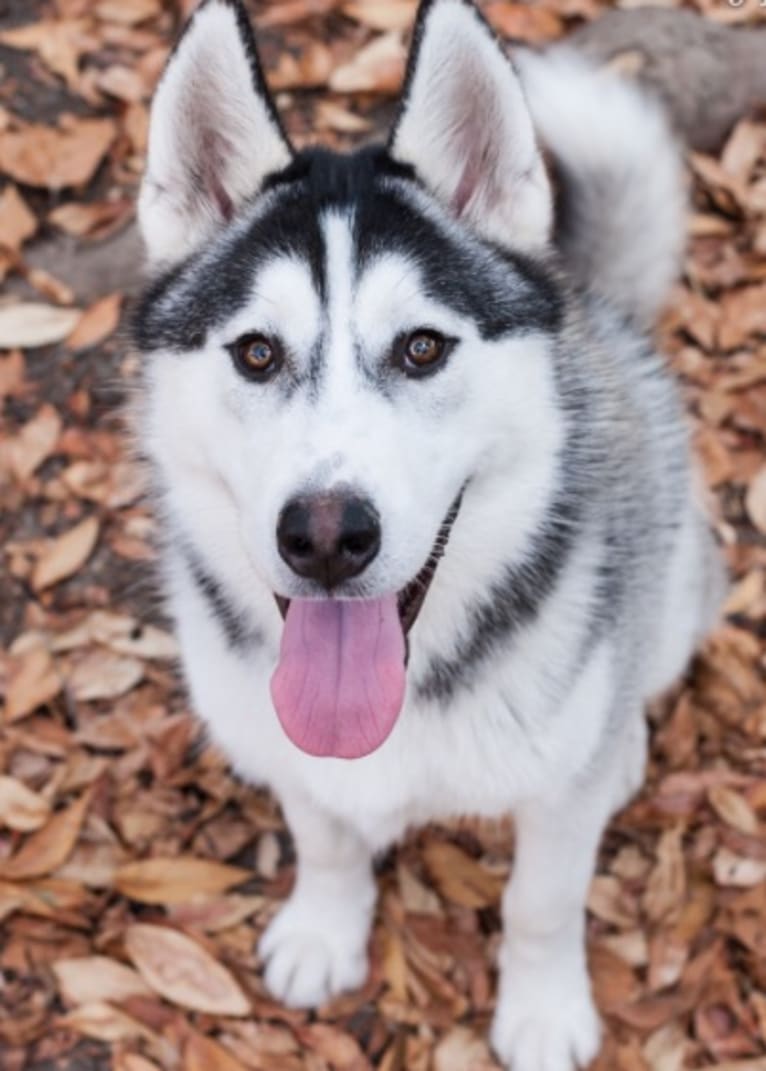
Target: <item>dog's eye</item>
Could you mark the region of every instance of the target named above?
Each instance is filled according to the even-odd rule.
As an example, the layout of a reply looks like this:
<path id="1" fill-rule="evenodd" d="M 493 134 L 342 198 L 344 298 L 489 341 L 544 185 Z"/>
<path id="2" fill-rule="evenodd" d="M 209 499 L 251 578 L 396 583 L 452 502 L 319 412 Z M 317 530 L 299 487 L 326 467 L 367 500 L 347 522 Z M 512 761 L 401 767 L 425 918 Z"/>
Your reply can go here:
<path id="1" fill-rule="evenodd" d="M 411 376 L 424 376 L 437 369 L 451 348 L 452 342 L 437 331 L 421 329 L 401 339 L 397 348 L 398 362 L 406 373 Z"/>
<path id="2" fill-rule="evenodd" d="M 280 366 L 282 359 L 282 348 L 280 343 L 277 339 L 258 334 L 244 336 L 235 342 L 230 348 L 236 367 L 247 377 L 253 379 L 265 379 L 274 373 Z"/>

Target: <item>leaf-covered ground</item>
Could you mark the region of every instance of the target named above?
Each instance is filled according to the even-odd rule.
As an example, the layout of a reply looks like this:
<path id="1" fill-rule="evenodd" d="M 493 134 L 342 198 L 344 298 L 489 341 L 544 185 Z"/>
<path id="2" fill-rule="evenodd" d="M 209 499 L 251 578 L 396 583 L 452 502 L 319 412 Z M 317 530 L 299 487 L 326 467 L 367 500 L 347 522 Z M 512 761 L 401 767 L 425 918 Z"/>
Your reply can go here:
<path id="1" fill-rule="evenodd" d="M 498 897 L 512 858 L 511 827 L 467 822 L 419 833 L 382 862 L 371 977 L 364 989 L 310 1016 L 287 1012 L 264 993 L 254 952 L 256 937 L 291 887 L 292 849 L 274 801 L 232 780 L 222 758 L 204 744 L 178 683 L 173 644 L 150 581 L 155 527 L 125 447 L 119 409 L 139 366 L 119 326 L 140 270 L 132 209 L 145 151 L 148 100 L 174 34 L 192 3 L 137 0 L 13 0 L 2 5 L 0 31 L 0 269 L 5 292 L 0 305 L 0 697 L 0 1068 L 127 1071 L 366 1071 L 488 1071 L 496 1067 L 483 1039 L 494 997 L 493 955 L 499 938 Z M 666 1071 L 713 1066 L 730 1071 L 766 1070 L 766 241 L 766 123 L 741 121 L 718 157 L 694 155 L 690 254 L 659 335 L 684 385 L 716 523 L 735 578 L 725 623 L 707 644 L 682 688 L 654 710 L 652 759 L 644 792 L 608 829 L 590 896 L 589 946 L 594 984 L 608 1031 L 600 1071 Z M 347 144 L 376 133 L 390 116 L 415 0 L 285 0 L 254 5 L 271 83 L 295 140 Z M 533 41 L 557 36 L 599 14 L 600 0 L 548 0 L 531 6 L 495 0 L 483 6 L 502 32 Z M 747 24 L 764 14 L 755 1 L 700 0 L 708 18 Z"/>

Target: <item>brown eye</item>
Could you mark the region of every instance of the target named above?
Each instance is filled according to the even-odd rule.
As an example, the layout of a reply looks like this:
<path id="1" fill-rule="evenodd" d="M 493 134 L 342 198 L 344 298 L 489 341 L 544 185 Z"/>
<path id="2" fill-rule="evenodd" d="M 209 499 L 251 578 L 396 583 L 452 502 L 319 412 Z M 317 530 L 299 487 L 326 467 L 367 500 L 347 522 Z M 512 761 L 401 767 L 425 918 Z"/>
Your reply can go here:
<path id="1" fill-rule="evenodd" d="M 451 347 L 452 342 L 437 332 L 430 330 L 419 330 L 403 338 L 400 347 L 400 362 L 405 372 L 413 376 L 424 375 L 436 370 Z"/>
<path id="2" fill-rule="evenodd" d="M 282 354 L 281 344 L 275 339 L 263 335 L 255 334 L 242 337 L 230 347 L 237 368 L 249 378 L 260 379 L 266 378 L 277 370 L 281 362 Z"/>

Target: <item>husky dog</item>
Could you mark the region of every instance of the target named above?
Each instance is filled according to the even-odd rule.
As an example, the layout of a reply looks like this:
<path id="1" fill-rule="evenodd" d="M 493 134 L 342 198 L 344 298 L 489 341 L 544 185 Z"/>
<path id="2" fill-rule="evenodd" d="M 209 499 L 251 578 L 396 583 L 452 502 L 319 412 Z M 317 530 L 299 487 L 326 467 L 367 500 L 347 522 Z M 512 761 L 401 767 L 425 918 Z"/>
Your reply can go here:
<path id="1" fill-rule="evenodd" d="M 504 926 L 492 1044 L 513 1071 L 565 1071 L 594 1057 L 600 1033 L 585 967 L 584 904 L 603 826 L 640 785 L 645 754 L 644 703 L 676 680 L 715 614 L 722 581 L 716 551 L 694 492 L 684 417 L 675 386 L 645 336 L 679 264 L 685 204 L 679 155 L 660 109 L 636 88 L 580 62 L 563 47 L 509 57 L 468 0 L 425 0 L 419 12 L 402 104 L 388 143 L 349 154 L 292 150 L 268 93 L 245 12 L 236 0 L 206 0 L 168 61 L 153 108 L 140 218 L 153 272 L 134 327 L 147 364 L 141 440 L 153 463 L 165 539 L 164 570 L 193 704 L 242 777 L 276 791 L 297 845 L 295 889 L 259 944 L 269 990 L 290 1006 L 313 1006 L 364 981 L 375 896 L 373 857 L 413 825 L 456 814 L 513 815 L 516 828 L 515 868 L 502 902 Z"/>

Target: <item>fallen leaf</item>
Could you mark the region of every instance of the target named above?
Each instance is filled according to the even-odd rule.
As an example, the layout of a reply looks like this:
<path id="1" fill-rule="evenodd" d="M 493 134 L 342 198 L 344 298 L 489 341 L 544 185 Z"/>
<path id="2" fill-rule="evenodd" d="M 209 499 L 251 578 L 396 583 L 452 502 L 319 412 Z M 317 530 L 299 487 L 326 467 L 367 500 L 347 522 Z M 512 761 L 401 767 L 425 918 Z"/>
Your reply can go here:
<path id="1" fill-rule="evenodd" d="M 160 14 L 162 10 L 160 0 L 100 0 L 95 5 L 95 13 L 102 20 L 115 22 L 130 26 L 136 25 Z"/>
<path id="2" fill-rule="evenodd" d="M 83 185 L 90 181 L 116 137 L 117 127 L 113 119 L 75 119 L 70 116 L 71 122 L 60 128 L 32 124 L 17 130 L 0 131 L 0 170 L 23 184 L 57 191 L 66 187 Z"/>
<path id="3" fill-rule="evenodd" d="M 51 71 L 61 76 L 72 90 L 77 90 L 80 55 L 94 47 L 94 39 L 87 34 L 87 19 L 41 19 L 31 23 L 4 31 L 0 36 L 0 42 L 7 47 L 36 52 Z"/>
<path id="4" fill-rule="evenodd" d="M 717 885 L 727 887 L 731 886 L 745 888 L 758 885 L 766 880 L 766 861 L 741 857 L 724 847 L 717 852 L 713 860 L 713 871 Z"/>
<path id="5" fill-rule="evenodd" d="M 42 647 L 35 647 L 14 658 L 15 664 L 11 671 L 6 691 L 4 716 L 7 723 L 15 722 L 28 715 L 57 696 L 62 686 L 62 679 L 48 650 Z"/>
<path id="6" fill-rule="evenodd" d="M 124 1012 L 102 1001 L 83 1005 L 59 1017 L 58 1024 L 90 1038 L 110 1043 L 134 1039 L 154 1038 L 154 1034 L 141 1023 Z"/>
<path id="7" fill-rule="evenodd" d="M 92 793 L 87 791 L 65 809 L 52 815 L 45 825 L 27 839 L 17 853 L 9 859 L 0 862 L 0 877 L 7 880 L 25 880 L 46 875 L 60 866 L 66 861 L 76 842 L 90 802 Z"/>
<path id="8" fill-rule="evenodd" d="M 183 1052 L 183 1063 L 184 1071 L 246 1071 L 246 1067 L 225 1048 L 210 1038 L 195 1032 L 188 1036 Z"/>
<path id="9" fill-rule="evenodd" d="M 44 798 L 13 777 L 0 775 L 0 827 L 4 826 L 20 832 L 29 832 L 39 829 L 48 820 L 50 813 L 50 806 Z"/>
<path id="10" fill-rule="evenodd" d="M 405 51 L 399 32 L 390 32 L 379 37 L 363 48 L 347 63 L 336 68 L 329 77 L 329 88 L 336 92 L 372 92 L 393 95 L 399 91 L 403 80 L 405 65 Z"/>
<path id="11" fill-rule="evenodd" d="M 69 335 L 66 340 L 67 349 L 77 352 L 98 345 L 113 334 L 119 324 L 120 314 L 123 299 L 121 294 L 116 293 L 100 299 L 83 312 L 73 331 Z"/>
<path id="12" fill-rule="evenodd" d="M 56 409 L 47 403 L 42 406 L 34 417 L 24 425 L 19 433 L 9 442 L 8 455 L 12 470 L 17 479 L 22 482 L 28 479 L 37 469 L 54 451 L 62 431 L 62 421 Z"/>
<path id="13" fill-rule="evenodd" d="M 498 903 L 505 880 L 503 876 L 492 874 L 460 849 L 447 841 L 431 840 L 426 843 L 424 850 L 424 860 L 430 874 L 440 893 L 448 900 L 465 907 L 478 908 L 490 906 Z"/>
<path id="14" fill-rule="evenodd" d="M 132 968 L 114 959 L 99 955 L 58 959 L 51 965 L 62 1000 L 70 1004 L 80 1005 L 106 1001 L 120 1003 L 133 996 L 149 996 L 153 993 L 138 973 Z"/>
<path id="15" fill-rule="evenodd" d="M 80 317 L 80 310 L 35 303 L 18 303 L 0 307 L 0 348 L 4 349 L 17 348 L 26 349 L 39 347 L 60 342 L 70 334 Z"/>
<path id="16" fill-rule="evenodd" d="M 450 1029 L 448 1033 L 440 1040 L 435 1049 L 433 1067 L 434 1071 L 486 1071 L 496 1071 L 498 1065 L 492 1059 L 486 1040 L 465 1026 L 457 1026 Z"/>
<path id="17" fill-rule="evenodd" d="M 118 698 L 133 689 L 144 677 L 144 666 L 141 661 L 127 656 L 122 656 L 109 651 L 96 649 L 90 652 L 74 666 L 67 678 L 67 686 L 70 693 L 76 700 L 85 702 Z"/>
<path id="18" fill-rule="evenodd" d="M 41 591 L 75 574 L 90 556 L 96 544 L 100 528 L 98 520 L 93 517 L 89 517 L 53 540 L 44 553 L 38 560 L 32 575 L 32 586 L 37 591 Z"/>
<path id="19" fill-rule="evenodd" d="M 0 244 L 16 253 L 20 250 L 25 241 L 36 233 L 38 225 L 37 218 L 23 199 L 15 185 L 8 183 L 0 195 Z"/>
<path id="20" fill-rule="evenodd" d="M 344 5 L 343 11 L 346 16 L 363 25 L 378 31 L 402 31 L 409 30 L 413 24 L 418 0 L 352 0 Z"/>
<path id="21" fill-rule="evenodd" d="M 764 466 L 750 483 L 747 490 L 745 502 L 749 517 L 759 531 L 766 533 L 766 466 Z"/>
<path id="22" fill-rule="evenodd" d="M 250 1002 L 229 971 L 191 938 L 177 931 L 150 924 L 135 924 L 126 929 L 125 946 L 130 958 L 151 988 L 170 1002 L 189 1009 L 216 1015 L 246 1016 L 251 1013 Z"/>
<path id="23" fill-rule="evenodd" d="M 83 203 L 70 202 L 59 206 L 49 213 L 47 220 L 66 233 L 78 237 L 94 235 L 113 225 L 116 221 L 129 218 L 131 202 L 124 200 Z"/>
<path id="24" fill-rule="evenodd" d="M 142 903 L 153 904 L 181 904 L 198 897 L 212 897 L 253 877 L 251 871 L 210 860 L 188 856 L 169 858 L 152 858 L 129 863 L 119 868 L 115 875 L 115 887 L 122 895 Z"/>

